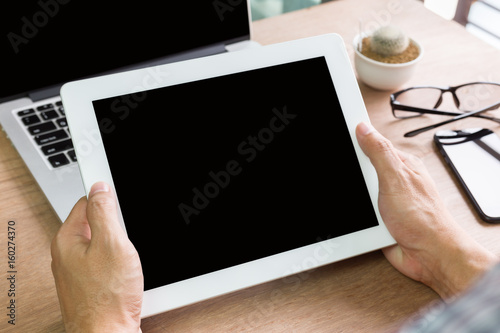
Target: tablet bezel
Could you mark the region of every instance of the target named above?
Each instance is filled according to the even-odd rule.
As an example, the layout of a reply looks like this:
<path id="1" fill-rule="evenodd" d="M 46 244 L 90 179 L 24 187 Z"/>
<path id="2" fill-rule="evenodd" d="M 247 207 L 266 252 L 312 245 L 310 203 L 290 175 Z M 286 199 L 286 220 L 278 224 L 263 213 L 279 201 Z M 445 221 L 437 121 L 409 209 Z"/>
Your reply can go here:
<path id="1" fill-rule="evenodd" d="M 329 34 L 320 36 L 267 46 L 249 50 L 223 54 L 127 72 L 67 83 L 61 88 L 61 95 L 68 120 L 84 186 L 87 194 L 94 183 L 103 180 L 115 188 L 106 156 L 92 102 L 101 99 L 135 93 L 139 94 L 147 90 L 179 84 L 323 56 L 326 60 L 338 98 L 378 221 L 380 226 L 374 227 L 249 262 L 146 291 L 144 297 L 142 318 L 241 289 L 297 273 L 395 244 L 383 222 L 378 209 L 378 183 L 376 173 L 368 158 L 362 153 L 355 136 L 355 127 L 360 122 L 370 122 L 342 38 L 336 34 Z M 120 222 L 126 231 L 125 225 L 120 213 Z M 357 218 L 349 213 L 349 218 Z"/>

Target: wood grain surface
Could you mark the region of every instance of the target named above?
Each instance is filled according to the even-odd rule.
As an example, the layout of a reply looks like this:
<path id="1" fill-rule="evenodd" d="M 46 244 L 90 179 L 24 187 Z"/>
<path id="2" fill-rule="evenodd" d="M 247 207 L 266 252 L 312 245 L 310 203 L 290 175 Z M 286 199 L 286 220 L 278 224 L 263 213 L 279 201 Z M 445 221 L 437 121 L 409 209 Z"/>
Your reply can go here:
<path id="1" fill-rule="evenodd" d="M 377 251 L 286 278 L 274 281 L 142 320 L 143 333 L 180 332 L 392 332 L 432 304 L 441 302 L 432 290 L 401 275 L 385 259 L 381 253 Z M 419 0 L 338 0 L 307 9 L 253 22 L 253 39 L 264 45 L 326 33 L 337 32 L 344 38 L 351 60 L 353 56 L 352 40 L 358 32 L 358 18 L 362 19 L 366 27 L 394 23 L 423 45 L 426 53 L 414 76 L 405 86 L 422 85 L 452 85 L 481 80 L 500 81 L 500 51 L 475 38 L 454 22 L 447 21 L 426 10 Z M 46 199 L 4 132 L 0 133 L 0 271 L 0 332 L 64 332 L 50 264 L 50 241 L 61 225 Z M 423 159 L 448 207 L 459 223 L 477 240 L 495 253 L 500 255 L 500 226 L 489 225 L 481 221 L 468 202 L 458 184 L 444 165 L 432 143 L 433 130 L 413 138 L 403 138 L 404 132 L 442 120 L 437 115 L 408 120 L 394 120 L 391 114 L 389 102 L 390 92 L 374 90 L 361 83 L 360 87 L 373 124 L 400 149 L 413 153 Z M 16 235 L 16 326 L 7 324 L 9 282 L 7 273 L 7 221 L 15 221 Z M 444 128 L 487 127 L 500 134 L 500 129 L 495 123 L 474 119 L 465 119 Z M 351 218 L 347 209 L 345 214 L 339 214 L 337 222 L 342 223 Z M 174 269 L 165 264 L 165 270 Z"/>

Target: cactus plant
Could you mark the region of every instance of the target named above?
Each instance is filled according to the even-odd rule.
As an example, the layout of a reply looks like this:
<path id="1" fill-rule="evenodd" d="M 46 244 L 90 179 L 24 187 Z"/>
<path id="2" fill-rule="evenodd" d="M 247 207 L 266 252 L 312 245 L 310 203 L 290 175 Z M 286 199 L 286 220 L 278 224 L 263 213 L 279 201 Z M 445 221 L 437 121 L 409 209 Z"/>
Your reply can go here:
<path id="1" fill-rule="evenodd" d="M 403 31 L 396 27 L 391 25 L 381 27 L 375 31 L 373 33 L 371 37 L 371 44 L 370 46 L 373 52 L 383 56 L 390 56 L 399 54 L 405 51 L 409 45 L 409 39 Z"/>

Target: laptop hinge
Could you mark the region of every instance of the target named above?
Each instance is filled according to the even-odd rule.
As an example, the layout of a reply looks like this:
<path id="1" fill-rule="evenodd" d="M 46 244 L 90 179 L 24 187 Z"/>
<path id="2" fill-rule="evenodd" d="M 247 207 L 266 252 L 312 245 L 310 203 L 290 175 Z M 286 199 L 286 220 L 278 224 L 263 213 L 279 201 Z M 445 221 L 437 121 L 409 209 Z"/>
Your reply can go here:
<path id="1" fill-rule="evenodd" d="M 33 102 L 34 102 L 46 99 L 57 96 L 60 94 L 60 89 L 62 85 L 56 85 L 48 88 L 38 90 L 30 92 L 28 95 Z"/>
<path id="2" fill-rule="evenodd" d="M 250 48 L 259 47 L 261 46 L 258 42 L 250 40 L 246 40 L 235 43 L 226 45 L 225 48 L 228 52 L 233 52 L 241 50 L 245 50 Z"/>

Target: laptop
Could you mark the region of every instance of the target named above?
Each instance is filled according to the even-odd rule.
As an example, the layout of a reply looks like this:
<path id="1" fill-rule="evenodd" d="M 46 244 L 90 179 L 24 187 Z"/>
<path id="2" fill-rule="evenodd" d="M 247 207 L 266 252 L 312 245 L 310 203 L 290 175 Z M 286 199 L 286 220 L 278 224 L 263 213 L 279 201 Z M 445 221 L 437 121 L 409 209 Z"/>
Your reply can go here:
<path id="1" fill-rule="evenodd" d="M 61 86 L 68 81 L 135 69 L 150 67 L 150 81 L 161 80 L 161 73 L 154 70 L 158 65 L 253 47 L 259 44 L 250 40 L 250 12 L 249 1 L 206 0 L 161 2 L 144 0 L 139 2 L 110 0 L 105 2 L 92 0 L 82 1 L 58 0 L 18 0 L 9 4 L 0 15 L 0 30 L 3 37 L 0 44 L 0 71 L 2 79 L 2 88 L 0 92 L 0 124 L 23 159 L 60 219 L 64 221 L 78 199 L 85 194 L 59 91 Z"/>

